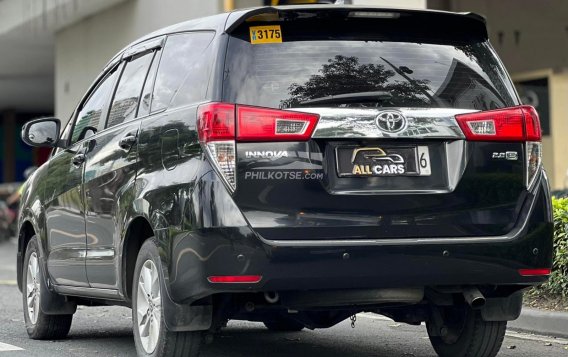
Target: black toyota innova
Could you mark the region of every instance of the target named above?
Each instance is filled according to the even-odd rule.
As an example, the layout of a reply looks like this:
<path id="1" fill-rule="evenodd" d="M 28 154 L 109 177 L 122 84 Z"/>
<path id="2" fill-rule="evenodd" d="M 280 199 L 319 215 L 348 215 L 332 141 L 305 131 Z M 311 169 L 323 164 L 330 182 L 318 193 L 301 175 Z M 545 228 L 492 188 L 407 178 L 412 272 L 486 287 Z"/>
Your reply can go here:
<path id="1" fill-rule="evenodd" d="M 546 281 L 551 269 L 552 233 L 550 199 L 546 174 L 541 167 L 541 124 L 533 107 L 522 105 L 505 69 L 489 43 L 484 18 L 474 14 L 324 5 L 246 9 L 181 23 L 150 34 L 125 48 L 108 63 L 62 129 L 59 119 L 45 118 L 29 122 L 23 129 L 23 140 L 33 146 L 53 146 L 51 157 L 26 184 L 19 221 L 18 282 L 23 295 L 25 324 L 31 339 L 55 339 L 67 336 L 77 305 L 117 304 L 131 307 L 136 348 L 140 356 L 198 356 L 202 336 L 214 334 L 230 319 L 260 321 L 272 332 L 328 328 L 360 312 L 380 313 L 398 322 L 424 326 L 439 356 L 495 357 L 502 344 L 507 323 L 520 315 L 523 290 Z"/>

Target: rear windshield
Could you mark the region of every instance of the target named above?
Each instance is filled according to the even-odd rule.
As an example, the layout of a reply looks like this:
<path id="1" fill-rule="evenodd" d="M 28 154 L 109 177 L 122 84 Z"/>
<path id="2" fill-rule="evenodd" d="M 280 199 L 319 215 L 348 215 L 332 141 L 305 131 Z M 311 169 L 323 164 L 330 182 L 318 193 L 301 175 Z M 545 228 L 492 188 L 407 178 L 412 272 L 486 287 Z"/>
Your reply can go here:
<path id="1" fill-rule="evenodd" d="M 376 94 L 377 100 L 356 102 L 352 99 L 347 103 L 335 102 L 324 106 L 359 107 L 435 107 L 486 110 L 517 105 L 518 101 L 508 76 L 488 43 L 484 41 L 451 42 L 446 44 L 439 40 L 434 43 L 406 41 L 336 39 L 313 39 L 287 37 L 283 32 L 283 43 L 251 44 L 246 31 L 230 38 L 225 70 L 224 101 L 276 108 L 286 108 L 310 105 L 310 101 L 335 95 L 369 92 Z"/>

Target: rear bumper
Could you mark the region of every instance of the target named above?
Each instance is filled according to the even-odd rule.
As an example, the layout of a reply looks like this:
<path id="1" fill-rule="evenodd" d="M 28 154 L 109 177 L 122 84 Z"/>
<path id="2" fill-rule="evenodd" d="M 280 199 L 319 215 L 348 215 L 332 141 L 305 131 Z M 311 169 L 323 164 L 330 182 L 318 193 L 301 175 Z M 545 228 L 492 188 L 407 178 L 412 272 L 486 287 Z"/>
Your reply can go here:
<path id="1" fill-rule="evenodd" d="M 423 239 L 391 239 L 387 241 L 327 241 L 282 242 L 265 240 L 248 227 L 236 227 L 199 229 L 177 238 L 172 247 L 169 265 L 169 286 L 172 299 L 177 302 L 190 302 L 216 293 L 316 290 L 393 288 L 460 285 L 507 285 L 530 286 L 545 282 L 546 276 L 520 276 L 518 269 L 550 268 L 552 264 L 552 243 L 553 227 L 550 215 L 550 201 L 545 175 L 527 204 L 517 226 L 509 235 L 503 237 Z M 257 283 L 209 283 L 208 276 L 261 275 L 262 279 Z"/>

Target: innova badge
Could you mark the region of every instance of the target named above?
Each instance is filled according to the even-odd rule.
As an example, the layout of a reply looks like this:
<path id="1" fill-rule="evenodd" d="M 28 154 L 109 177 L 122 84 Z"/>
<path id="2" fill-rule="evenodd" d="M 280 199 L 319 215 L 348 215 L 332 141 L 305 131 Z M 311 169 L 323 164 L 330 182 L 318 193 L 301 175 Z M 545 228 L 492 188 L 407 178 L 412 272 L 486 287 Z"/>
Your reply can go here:
<path id="1" fill-rule="evenodd" d="M 376 118 L 376 124 L 378 128 L 382 131 L 386 133 L 397 133 L 403 131 L 407 126 L 407 120 L 401 112 L 394 110 L 387 110 L 379 113 L 379 114 Z"/>

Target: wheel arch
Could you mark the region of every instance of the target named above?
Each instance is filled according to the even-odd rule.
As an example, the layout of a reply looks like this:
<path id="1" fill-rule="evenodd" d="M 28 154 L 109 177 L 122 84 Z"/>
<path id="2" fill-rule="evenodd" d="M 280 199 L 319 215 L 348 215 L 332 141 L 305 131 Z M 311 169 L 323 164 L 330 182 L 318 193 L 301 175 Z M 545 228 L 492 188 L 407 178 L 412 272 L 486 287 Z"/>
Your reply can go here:
<path id="1" fill-rule="evenodd" d="M 22 216 L 18 231 L 17 256 L 17 284 L 20 291 L 22 291 L 22 272 L 23 262 L 25 255 L 27 246 L 29 242 L 34 235 L 38 235 L 39 240 L 40 231 L 36 223 L 34 218 L 29 215 L 29 212 L 25 211 L 22 212 Z M 38 245 L 39 247 L 41 256 L 45 257 L 45 252 L 42 245 L 40 240 Z"/>
<path id="2" fill-rule="evenodd" d="M 121 263 L 121 286 L 122 292 L 126 301 L 131 302 L 132 283 L 137 257 L 141 247 L 144 242 L 155 235 L 154 229 L 147 218 L 143 216 L 136 216 L 128 223 L 122 242 L 121 255 L 120 259 Z"/>

